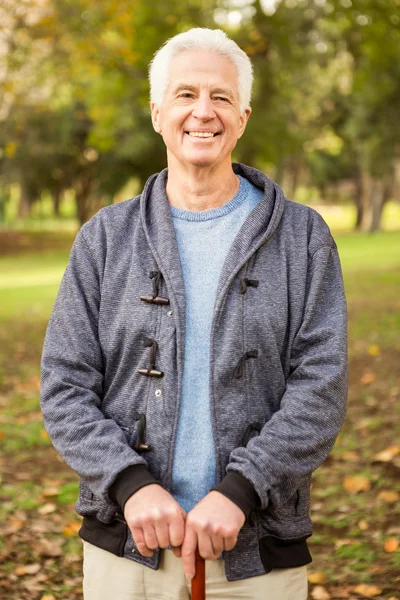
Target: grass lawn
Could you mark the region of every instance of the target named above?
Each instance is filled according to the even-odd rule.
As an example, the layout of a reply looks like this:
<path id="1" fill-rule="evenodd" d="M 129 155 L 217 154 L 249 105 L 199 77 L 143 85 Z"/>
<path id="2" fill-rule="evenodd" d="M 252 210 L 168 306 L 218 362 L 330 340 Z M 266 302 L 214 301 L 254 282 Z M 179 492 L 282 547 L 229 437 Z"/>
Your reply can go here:
<path id="1" fill-rule="evenodd" d="M 399 368 L 400 354 L 400 233 L 395 231 L 369 235 L 339 233 L 336 238 L 342 262 L 349 307 L 349 346 L 350 368 L 349 409 L 343 429 L 331 454 L 314 476 L 311 509 L 315 530 L 309 544 L 314 560 L 310 567 L 310 598 L 319 596 L 315 586 L 322 585 L 332 598 L 400 598 L 400 446 L 399 442 L 400 396 Z M 78 480 L 56 454 L 43 427 L 39 407 L 39 362 L 46 324 L 68 256 L 73 234 L 54 235 L 50 232 L 36 236 L 22 235 L 17 243 L 9 244 L 0 259 L 0 483 L 0 597 L 9 600 L 80 600 L 81 548 L 76 535 L 80 521 L 73 512 Z"/>

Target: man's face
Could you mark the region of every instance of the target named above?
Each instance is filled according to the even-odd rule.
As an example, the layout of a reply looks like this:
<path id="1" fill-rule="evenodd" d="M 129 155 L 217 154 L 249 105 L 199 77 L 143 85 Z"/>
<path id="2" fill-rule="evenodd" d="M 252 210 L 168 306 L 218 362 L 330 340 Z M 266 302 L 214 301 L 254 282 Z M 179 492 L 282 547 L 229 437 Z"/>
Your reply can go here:
<path id="1" fill-rule="evenodd" d="M 216 167 L 227 161 L 231 162 L 231 154 L 238 140 L 244 131 L 250 112 L 250 108 L 240 115 L 236 68 L 230 60 L 214 52 L 204 51 L 186 51 L 177 55 L 171 62 L 169 76 L 170 82 L 160 107 L 152 103 L 152 118 L 154 129 L 162 135 L 167 148 L 169 167 L 175 159 L 184 167 Z"/>

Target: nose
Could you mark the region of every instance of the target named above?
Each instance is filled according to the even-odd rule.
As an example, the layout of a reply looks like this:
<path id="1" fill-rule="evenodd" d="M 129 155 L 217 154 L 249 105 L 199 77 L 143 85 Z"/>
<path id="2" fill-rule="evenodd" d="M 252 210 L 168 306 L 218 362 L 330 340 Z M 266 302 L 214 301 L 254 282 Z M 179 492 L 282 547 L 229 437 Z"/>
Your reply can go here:
<path id="1" fill-rule="evenodd" d="M 194 117 L 200 120 L 205 121 L 213 119 L 215 116 L 214 108 L 213 107 L 212 101 L 208 94 L 201 94 L 194 105 L 192 113 Z"/>

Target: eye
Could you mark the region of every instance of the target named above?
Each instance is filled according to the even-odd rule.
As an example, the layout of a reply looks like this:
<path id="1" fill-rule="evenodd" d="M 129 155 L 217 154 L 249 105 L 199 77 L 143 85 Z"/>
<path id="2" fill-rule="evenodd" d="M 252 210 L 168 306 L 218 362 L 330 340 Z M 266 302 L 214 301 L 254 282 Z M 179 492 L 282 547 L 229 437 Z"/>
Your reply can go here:
<path id="1" fill-rule="evenodd" d="M 179 94 L 179 97 L 182 98 L 191 98 L 193 97 L 193 93 L 189 92 L 183 92 Z"/>
<path id="2" fill-rule="evenodd" d="M 229 102 L 229 99 L 225 97 L 220 96 L 216 96 L 215 99 L 215 100 L 225 102 Z"/>

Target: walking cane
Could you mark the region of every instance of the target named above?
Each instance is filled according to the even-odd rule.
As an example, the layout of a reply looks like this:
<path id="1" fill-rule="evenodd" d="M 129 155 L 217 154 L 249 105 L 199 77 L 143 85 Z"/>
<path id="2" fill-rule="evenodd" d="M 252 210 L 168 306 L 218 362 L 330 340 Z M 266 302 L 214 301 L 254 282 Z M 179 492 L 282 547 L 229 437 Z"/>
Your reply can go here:
<path id="1" fill-rule="evenodd" d="M 200 555 L 197 548 L 195 558 L 195 569 L 196 569 L 194 578 L 192 579 L 191 588 L 191 600 L 205 600 L 205 561 Z"/>

